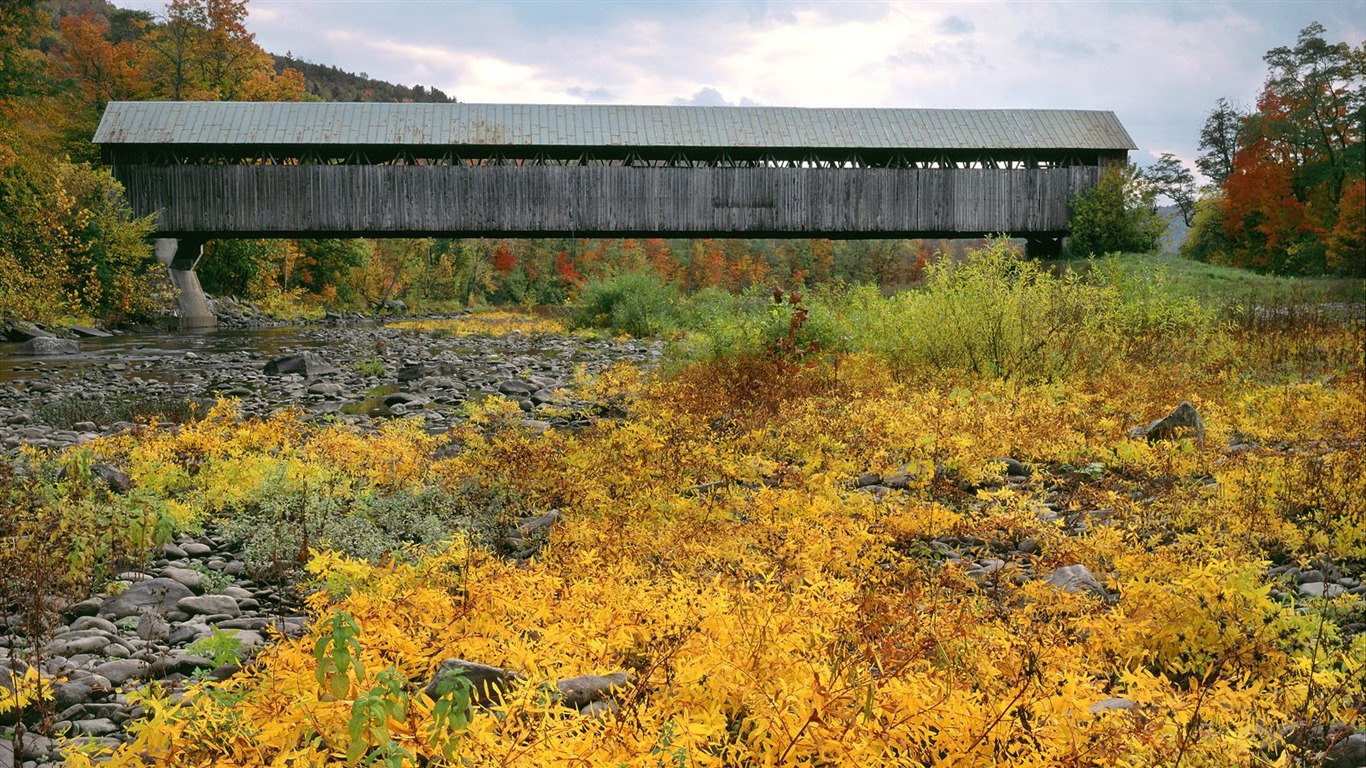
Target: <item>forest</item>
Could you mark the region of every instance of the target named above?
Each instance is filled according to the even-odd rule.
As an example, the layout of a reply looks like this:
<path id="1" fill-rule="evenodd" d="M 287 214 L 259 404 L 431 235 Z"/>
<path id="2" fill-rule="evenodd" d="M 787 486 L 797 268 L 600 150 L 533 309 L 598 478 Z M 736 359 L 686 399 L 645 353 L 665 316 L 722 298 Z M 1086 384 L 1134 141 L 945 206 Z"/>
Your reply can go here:
<path id="1" fill-rule="evenodd" d="M 1072 254 L 1052 261 L 1030 260 L 1013 241 L 519 240 L 239 240 L 210 243 L 200 270 L 205 286 L 295 320 L 404 300 L 421 317 L 345 318 L 262 331 L 251 348 L 213 349 L 219 335 L 113 337 L 106 358 L 25 358 L 0 374 L 0 766 L 637 766 L 641 768 L 905 766 L 1362 768 L 1366 761 L 1366 355 L 1362 204 L 1366 48 L 1329 42 L 1318 24 L 1267 54 L 1267 85 L 1250 110 L 1220 100 L 1205 119 L 1197 177 L 1174 157 L 1118 170 L 1073 202 Z M 163 17 L 118 9 L 98 0 L 19 0 L 0 5 L 0 316 L 47 324 L 141 322 L 167 304 L 164 272 L 147 250 L 151 221 L 135 219 L 87 140 L 104 104 L 117 99 L 449 98 L 436 90 L 359 81 L 322 65 L 282 66 L 246 30 L 246 0 L 171 0 Z M 1174 201 L 1192 229 L 1181 254 L 1158 254 L 1158 198 Z"/>

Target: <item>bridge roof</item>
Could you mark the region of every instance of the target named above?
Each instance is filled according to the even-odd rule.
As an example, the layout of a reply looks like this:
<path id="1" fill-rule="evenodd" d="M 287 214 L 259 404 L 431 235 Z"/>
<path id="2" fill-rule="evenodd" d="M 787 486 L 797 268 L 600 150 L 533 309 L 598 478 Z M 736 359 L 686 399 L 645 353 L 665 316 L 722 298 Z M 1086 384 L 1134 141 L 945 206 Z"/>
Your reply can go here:
<path id="1" fill-rule="evenodd" d="M 1137 146 L 1112 112 L 1072 110 L 996 110 L 566 105 L 285 102 L 116 102 L 109 104 L 93 139 L 96 144 L 297 145 L 616 147 L 690 147 L 764 149 L 1131 150 Z"/>

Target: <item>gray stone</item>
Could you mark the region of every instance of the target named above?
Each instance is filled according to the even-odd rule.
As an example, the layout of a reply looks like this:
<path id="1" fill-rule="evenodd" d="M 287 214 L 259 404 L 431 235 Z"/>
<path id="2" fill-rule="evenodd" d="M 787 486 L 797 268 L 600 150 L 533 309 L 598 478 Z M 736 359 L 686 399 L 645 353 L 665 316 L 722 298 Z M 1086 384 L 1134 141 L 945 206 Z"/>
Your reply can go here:
<path id="1" fill-rule="evenodd" d="M 1004 464 L 1007 476 L 1014 477 L 1028 477 L 1030 474 L 1028 469 L 1020 462 L 1013 458 L 1003 457 L 994 459 L 993 461 L 1000 464 Z"/>
<path id="2" fill-rule="evenodd" d="M 1059 588 L 1068 593 L 1089 593 L 1104 599 L 1110 599 L 1110 594 L 1106 590 L 1084 565 L 1077 564 L 1057 569 L 1047 577 L 1046 583 Z"/>
<path id="3" fill-rule="evenodd" d="M 17 354 L 31 356 L 49 356 L 79 354 L 80 350 L 79 343 L 73 340 L 48 337 L 35 337 L 23 343 L 17 350 Z"/>
<path id="4" fill-rule="evenodd" d="M 131 585 L 121 594 L 106 601 L 102 611 L 105 615 L 116 619 L 150 612 L 164 615 L 174 609 L 179 601 L 194 595 L 189 588 L 175 580 L 159 577 Z"/>
<path id="5" fill-rule="evenodd" d="M 580 709 L 580 714 L 600 720 L 605 720 L 616 716 L 619 712 L 620 708 L 617 702 L 613 699 L 604 699 L 598 701 L 592 702 Z"/>
<path id="6" fill-rule="evenodd" d="M 523 537 L 528 536 L 540 530 L 549 528 L 561 520 L 561 513 L 557 510 L 552 510 L 546 514 L 535 517 L 523 519 L 518 526 L 516 530 L 518 535 Z"/>
<path id="7" fill-rule="evenodd" d="M 0 337 L 11 342 L 26 342 L 35 338 L 53 338 L 53 334 L 40 328 L 32 323 L 24 321 L 11 321 L 0 326 Z"/>
<path id="8" fill-rule="evenodd" d="M 81 654 L 102 654 L 105 648 L 110 642 L 107 636 L 100 634 L 99 635 L 79 637 L 69 639 L 61 638 L 54 640 L 46 645 L 45 650 L 50 656 L 72 657 Z"/>
<path id="9" fill-rule="evenodd" d="M 856 481 L 857 487 L 864 488 L 871 486 L 880 484 L 881 480 L 881 476 L 877 473 L 865 471 L 860 474 Z"/>
<path id="10" fill-rule="evenodd" d="M 99 464 L 94 467 L 93 471 L 106 485 L 112 491 L 119 494 L 126 494 L 132 489 L 133 485 L 131 478 L 128 474 L 108 464 Z"/>
<path id="11" fill-rule="evenodd" d="M 615 691 L 627 687 L 631 682 L 631 676 L 625 672 L 617 672 L 607 675 L 584 675 L 559 681 L 556 686 L 566 705 L 581 709 L 591 703 L 609 698 Z"/>
<path id="12" fill-rule="evenodd" d="M 70 617 L 77 618 L 97 615 L 103 606 L 104 602 L 103 598 L 93 597 L 66 607 L 63 611 L 64 615 Z"/>
<path id="13" fill-rule="evenodd" d="M 1146 427 L 1136 427 L 1130 430 L 1129 435 L 1130 439 L 1145 438 L 1149 443 L 1161 440 L 1175 440 L 1181 430 L 1191 430 L 1199 441 L 1204 442 L 1205 430 L 1202 418 L 1193 405 L 1189 401 L 1184 401 L 1168 415 L 1151 423 Z"/>
<path id="14" fill-rule="evenodd" d="M 165 656 L 157 659 L 150 664 L 148 672 L 152 677 L 163 677 L 173 674 L 180 674 L 188 677 L 201 670 L 207 671 L 212 670 L 215 666 L 211 661 L 200 656 L 180 651 L 173 651 Z"/>
<path id="15" fill-rule="evenodd" d="M 201 558 L 208 557 L 212 552 L 212 547 L 197 541 L 189 541 L 180 545 L 181 550 L 189 557 L 196 558 Z"/>
<path id="16" fill-rule="evenodd" d="M 155 614 L 148 613 L 139 617 L 136 626 L 136 632 L 139 639 L 149 642 L 154 642 L 165 638 L 170 633 L 170 625 L 166 619 Z"/>
<path id="17" fill-rule="evenodd" d="M 459 674 L 471 683 L 471 702 L 480 705 L 489 704 L 500 698 L 504 692 L 523 679 L 521 675 L 515 672 L 488 665 L 453 658 L 444 660 L 425 689 L 426 696 L 434 700 L 438 697 L 438 688 L 450 676 Z"/>
<path id="18" fill-rule="evenodd" d="M 1366 734 L 1356 733 L 1348 736 L 1336 742 L 1325 753 L 1322 764 L 1323 768 L 1366 768 Z"/>
<path id="19" fill-rule="evenodd" d="M 72 333 L 79 337 L 96 338 L 111 338 L 113 334 L 103 330 L 89 326 L 79 325 L 73 325 L 68 328 Z"/>
<path id="20" fill-rule="evenodd" d="M 146 676 L 150 667 L 149 662 L 139 659 L 118 659 L 101 664 L 94 668 L 95 673 L 108 679 L 113 686 L 117 687 L 122 686 L 131 679 L 138 679 Z"/>
<path id="21" fill-rule="evenodd" d="M 316 377 L 324 374 L 337 373 L 337 369 L 313 351 L 283 356 L 272 360 L 265 365 L 264 371 L 267 375 L 300 374 L 306 377 Z"/>
<path id="22" fill-rule="evenodd" d="M 73 723 L 72 732 L 78 735 L 87 736 L 105 736 L 116 732 L 120 729 L 112 721 L 106 718 L 97 718 L 97 719 L 77 721 Z"/>
<path id="23" fill-rule="evenodd" d="M 91 677 L 78 680 L 60 681 L 52 684 L 54 708 L 61 710 L 77 704 L 84 704 L 93 700 L 95 695 L 94 690 L 96 683 Z"/>
<path id="24" fill-rule="evenodd" d="M 162 569 L 162 576 L 169 578 L 184 585 L 196 593 L 201 593 L 203 576 L 199 571 L 189 568 L 184 568 L 168 566 Z"/>
<path id="25" fill-rule="evenodd" d="M 1300 583 L 1297 590 L 1303 595 L 1312 598 L 1335 598 L 1340 596 L 1348 590 L 1339 584 L 1334 583 L 1316 582 Z"/>
<path id="26" fill-rule="evenodd" d="M 1135 701 L 1125 698 L 1109 698 L 1091 705 L 1090 710 L 1091 714 L 1099 714 L 1103 712 L 1118 710 L 1131 711 L 1135 705 Z"/>
<path id="27" fill-rule="evenodd" d="M 106 619 L 95 616 L 82 616 L 73 621 L 69 626 L 70 631 L 98 630 L 111 634 L 116 634 L 119 630 L 114 624 Z"/>

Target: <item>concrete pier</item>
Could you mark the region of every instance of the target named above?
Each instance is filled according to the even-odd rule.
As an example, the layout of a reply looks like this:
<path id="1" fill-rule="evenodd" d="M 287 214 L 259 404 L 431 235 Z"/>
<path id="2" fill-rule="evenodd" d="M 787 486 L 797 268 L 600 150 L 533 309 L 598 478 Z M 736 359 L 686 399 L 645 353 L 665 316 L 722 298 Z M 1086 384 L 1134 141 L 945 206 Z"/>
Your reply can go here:
<path id="1" fill-rule="evenodd" d="M 172 283 L 176 290 L 179 310 L 179 328 L 183 330 L 216 328 L 216 319 L 210 307 L 194 268 L 202 255 L 203 241 L 173 238 L 159 238 L 154 241 L 156 259 L 167 266 Z"/>

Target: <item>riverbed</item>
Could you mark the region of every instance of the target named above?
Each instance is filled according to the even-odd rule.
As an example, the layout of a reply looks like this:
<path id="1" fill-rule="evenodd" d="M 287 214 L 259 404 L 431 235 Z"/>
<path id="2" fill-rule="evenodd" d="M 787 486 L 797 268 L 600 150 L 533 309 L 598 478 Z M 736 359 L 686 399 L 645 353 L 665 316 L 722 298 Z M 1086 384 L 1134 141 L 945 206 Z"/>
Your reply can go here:
<path id="1" fill-rule="evenodd" d="M 621 362 L 650 366 L 659 360 L 660 342 L 548 333 L 504 332 L 492 324 L 487 335 L 448 336 L 385 325 L 359 323 L 190 333 L 169 332 L 82 339 L 76 354 L 36 357 L 19 354 L 19 344 L 0 343 L 0 451 L 12 455 L 24 445 L 57 449 L 120 431 L 155 414 L 162 424 L 193 417 L 222 396 L 237 399 L 245 415 L 265 415 L 285 407 L 301 407 L 309 418 L 327 418 L 365 426 L 396 417 L 420 417 L 430 432 L 441 432 L 460 419 L 468 403 L 497 393 L 520 403 L 530 426 L 569 428 L 584 421 L 579 405 L 567 392 L 577 376 L 594 373 Z M 267 374 L 269 362 L 308 353 L 316 356 L 306 373 Z"/>

